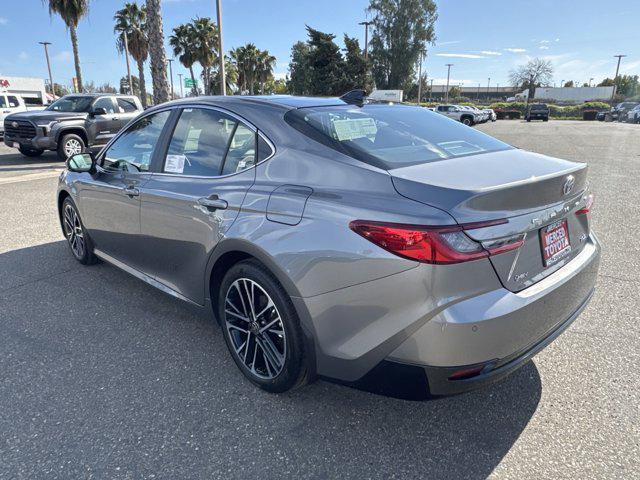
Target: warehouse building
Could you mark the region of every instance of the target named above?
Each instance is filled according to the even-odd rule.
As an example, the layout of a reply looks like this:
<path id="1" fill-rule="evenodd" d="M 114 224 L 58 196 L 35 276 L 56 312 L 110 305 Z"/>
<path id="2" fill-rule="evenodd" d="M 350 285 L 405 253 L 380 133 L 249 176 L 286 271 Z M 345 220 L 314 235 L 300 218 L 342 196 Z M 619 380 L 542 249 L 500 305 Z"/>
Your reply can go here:
<path id="1" fill-rule="evenodd" d="M 0 91 L 12 94 L 20 95 L 28 106 L 38 106 L 47 105 L 52 100 L 50 95 L 46 92 L 44 80 L 40 78 L 28 77 L 13 77 L 0 74 Z"/>

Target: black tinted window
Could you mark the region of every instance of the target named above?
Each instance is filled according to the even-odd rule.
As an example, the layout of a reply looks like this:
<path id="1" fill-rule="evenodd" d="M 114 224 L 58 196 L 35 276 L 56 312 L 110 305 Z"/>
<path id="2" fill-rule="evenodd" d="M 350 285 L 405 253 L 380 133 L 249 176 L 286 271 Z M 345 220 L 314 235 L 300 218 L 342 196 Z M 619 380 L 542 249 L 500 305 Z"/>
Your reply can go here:
<path id="1" fill-rule="evenodd" d="M 258 162 L 262 161 L 272 155 L 273 151 L 270 145 L 260 136 L 258 136 Z"/>
<path id="2" fill-rule="evenodd" d="M 19 106 L 19 102 L 17 97 L 15 96 L 8 96 L 8 102 L 10 107 L 17 107 Z"/>
<path id="3" fill-rule="evenodd" d="M 118 97 L 117 100 L 117 104 L 121 113 L 135 112 L 137 109 L 136 103 L 131 99 L 124 98 Z"/>
<path id="4" fill-rule="evenodd" d="M 183 110 L 175 128 L 164 165 L 164 172 L 168 173 L 201 176 L 220 176 L 222 169 L 223 161 L 238 122 L 233 118 L 215 110 L 194 108 L 189 108 Z"/>
<path id="5" fill-rule="evenodd" d="M 464 155 L 470 155 L 513 148 L 503 142 L 423 108 L 398 105 L 367 105 L 363 107 L 345 106 L 302 108 L 288 112 L 284 117 L 291 125 L 307 135 L 334 149 L 358 159 L 385 169 L 390 169 L 443 160 Z"/>
<path id="6" fill-rule="evenodd" d="M 102 160 L 102 167 L 109 171 L 119 171 L 140 172 L 148 171 L 153 153 L 163 128 L 170 115 L 170 111 L 163 111 L 143 118 L 135 123 L 108 148 Z"/>

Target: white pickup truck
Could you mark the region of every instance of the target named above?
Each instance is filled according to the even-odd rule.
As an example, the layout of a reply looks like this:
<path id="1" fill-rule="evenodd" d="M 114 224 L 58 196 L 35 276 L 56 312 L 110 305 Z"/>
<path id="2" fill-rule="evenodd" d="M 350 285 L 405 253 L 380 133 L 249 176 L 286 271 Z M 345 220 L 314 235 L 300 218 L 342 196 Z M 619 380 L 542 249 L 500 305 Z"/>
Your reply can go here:
<path id="1" fill-rule="evenodd" d="M 26 111 L 27 109 L 24 100 L 20 96 L 12 94 L 0 92 L 0 136 L 4 136 L 4 120 L 8 115 L 19 112 Z"/>

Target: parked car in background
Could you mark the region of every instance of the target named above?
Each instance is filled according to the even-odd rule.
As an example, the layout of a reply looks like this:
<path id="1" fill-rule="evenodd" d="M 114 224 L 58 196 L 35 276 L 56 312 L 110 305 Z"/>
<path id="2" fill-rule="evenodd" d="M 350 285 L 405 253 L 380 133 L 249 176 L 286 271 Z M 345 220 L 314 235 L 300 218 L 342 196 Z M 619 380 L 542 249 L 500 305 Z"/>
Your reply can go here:
<path id="1" fill-rule="evenodd" d="M 465 109 L 460 106 L 454 105 L 438 105 L 435 110 L 438 113 L 445 116 L 458 121 L 468 126 L 472 126 L 480 121 L 480 117 L 476 112 Z"/>
<path id="2" fill-rule="evenodd" d="M 481 110 L 474 106 L 460 106 L 462 107 L 459 107 L 472 112 L 476 115 L 476 123 L 484 123 L 489 120 L 488 119 L 488 113 L 483 110 Z"/>
<path id="3" fill-rule="evenodd" d="M 604 121 L 606 120 L 606 116 L 610 113 L 606 111 L 601 111 L 596 114 L 596 120 L 599 121 Z"/>
<path id="4" fill-rule="evenodd" d="M 274 96 L 193 97 L 149 108 L 96 155 L 74 154 L 58 181 L 57 204 L 61 225 L 72 255 L 83 265 L 103 259 L 209 315 L 214 311 L 232 359 L 249 381 L 270 392 L 281 392 L 305 384 L 318 375 L 353 382 L 387 361 L 426 374 L 431 395 L 458 393 L 496 381 L 520 367 L 563 332 L 574 321 L 593 296 L 601 249 L 589 226 L 592 197 L 588 188 L 586 165 L 521 150 L 417 106 L 348 103 L 336 98 Z"/>
<path id="5" fill-rule="evenodd" d="M 548 121 L 550 114 L 550 110 L 547 104 L 541 103 L 537 103 L 535 104 L 530 104 L 527 109 L 525 113 L 525 119 L 528 123 L 532 120 L 537 120 Z"/>
<path id="6" fill-rule="evenodd" d="M 7 116 L 14 113 L 22 112 L 27 110 L 25 103 L 21 96 L 12 94 L 4 93 L 0 92 L 0 136 L 4 136 L 4 121 Z"/>
<path id="7" fill-rule="evenodd" d="M 486 110 L 488 113 L 490 121 L 495 122 L 497 119 L 497 115 L 493 109 L 489 108 L 490 109 L 486 109 Z"/>
<path id="8" fill-rule="evenodd" d="M 626 121 L 628 112 L 639 104 L 639 102 L 625 101 L 627 102 L 622 102 L 613 107 L 610 112 L 605 115 L 605 121 Z"/>
<path id="9" fill-rule="evenodd" d="M 56 150 L 59 158 L 63 160 L 88 148 L 99 147 L 104 145 L 117 134 L 120 129 L 143 110 L 140 100 L 136 96 L 107 94 L 74 94 L 62 97 L 51 104 L 44 110 L 23 112 L 9 115 L 4 120 L 4 142 L 7 146 L 17 148 L 24 156 L 35 157 L 40 155 L 46 150 Z"/>
<path id="10" fill-rule="evenodd" d="M 635 106 L 635 107 L 628 111 L 626 121 L 629 123 L 633 123 L 635 124 L 640 123 L 640 104 Z"/>

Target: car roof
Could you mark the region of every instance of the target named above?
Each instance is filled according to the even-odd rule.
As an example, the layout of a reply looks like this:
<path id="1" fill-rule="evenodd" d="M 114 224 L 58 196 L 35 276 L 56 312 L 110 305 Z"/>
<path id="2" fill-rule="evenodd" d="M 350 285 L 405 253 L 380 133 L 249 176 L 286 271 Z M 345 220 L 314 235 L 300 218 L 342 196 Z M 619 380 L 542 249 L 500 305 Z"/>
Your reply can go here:
<path id="1" fill-rule="evenodd" d="M 307 107 L 330 106 L 338 106 L 349 105 L 346 102 L 336 97 L 314 97 L 283 95 L 241 95 L 235 96 L 231 96 L 210 96 L 188 97 L 170 102 L 168 104 L 196 103 L 203 104 L 234 106 L 240 107 L 249 104 L 261 104 L 267 106 L 279 107 L 286 110 Z"/>
<path id="2" fill-rule="evenodd" d="M 105 96 L 126 97 L 134 97 L 135 95 L 126 94 L 108 93 L 100 93 L 93 92 L 89 93 L 73 93 L 62 96 L 65 97 L 98 97 Z"/>

